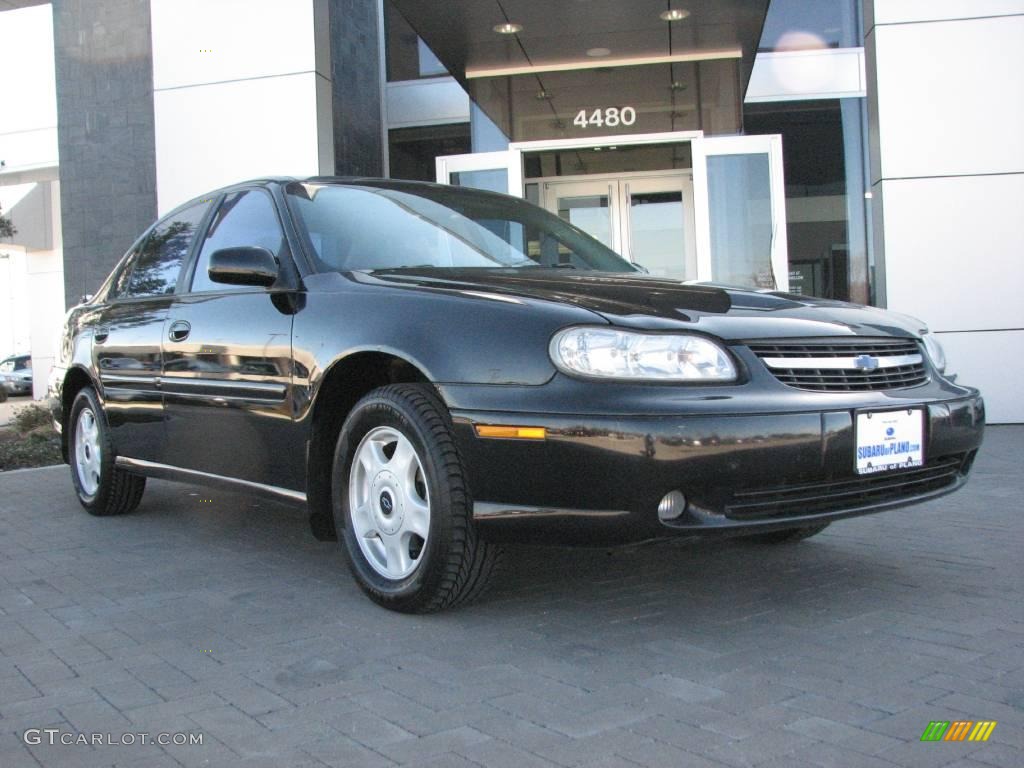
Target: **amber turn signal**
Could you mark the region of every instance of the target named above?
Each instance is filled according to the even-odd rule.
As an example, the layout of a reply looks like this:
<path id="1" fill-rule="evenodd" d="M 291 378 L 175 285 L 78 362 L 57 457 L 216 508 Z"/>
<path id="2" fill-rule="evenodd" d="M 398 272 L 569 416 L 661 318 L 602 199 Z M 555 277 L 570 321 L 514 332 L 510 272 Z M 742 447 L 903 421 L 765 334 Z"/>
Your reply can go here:
<path id="1" fill-rule="evenodd" d="M 535 439 L 542 440 L 546 438 L 546 429 L 542 427 L 509 426 L 501 425 L 475 425 L 476 432 L 479 437 L 486 438 L 529 439 Z"/>

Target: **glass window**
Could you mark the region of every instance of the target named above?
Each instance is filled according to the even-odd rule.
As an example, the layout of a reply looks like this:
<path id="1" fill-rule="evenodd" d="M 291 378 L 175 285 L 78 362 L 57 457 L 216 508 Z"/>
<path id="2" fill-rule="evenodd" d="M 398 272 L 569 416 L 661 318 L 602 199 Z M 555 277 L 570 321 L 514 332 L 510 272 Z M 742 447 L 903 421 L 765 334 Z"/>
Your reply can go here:
<path id="1" fill-rule="evenodd" d="M 280 259 L 285 249 L 285 238 L 271 198 L 258 189 L 230 194 L 225 198 L 210 224 L 197 261 L 191 285 L 191 292 L 210 291 L 253 290 L 248 286 L 236 286 L 213 282 L 209 277 L 208 271 L 210 256 L 219 249 L 233 247 L 252 246 L 265 248 Z"/>
<path id="2" fill-rule="evenodd" d="M 390 177 L 398 179 L 426 181 L 436 181 L 436 158 L 443 155 L 464 154 L 470 152 L 470 134 L 468 122 L 442 125 L 392 129 L 388 132 Z"/>
<path id="3" fill-rule="evenodd" d="M 612 247 L 612 235 L 609 198 L 606 194 L 581 196 L 559 197 L 557 201 L 557 208 L 559 217 L 582 229 L 608 247 Z"/>
<path id="4" fill-rule="evenodd" d="M 673 277 L 682 280 L 686 279 L 686 256 L 685 208 L 682 191 L 671 190 L 652 192 L 630 192 L 629 197 L 629 223 L 630 251 L 633 261 L 648 269 L 652 275 Z"/>
<path id="5" fill-rule="evenodd" d="M 450 183 L 458 186 L 502 193 L 508 193 L 508 172 L 505 168 L 492 169 L 454 172 L 450 173 Z"/>
<path id="6" fill-rule="evenodd" d="M 288 187 L 288 202 L 303 225 L 321 268 L 326 271 L 386 270 L 412 268 L 494 268 L 569 267 L 618 272 L 635 272 L 635 268 L 612 251 L 576 227 L 541 209 L 515 198 L 445 186 L 396 185 L 337 185 L 295 182 Z"/>
<path id="7" fill-rule="evenodd" d="M 133 267 L 138 255 L 138 248 L 133 246 L 122 258 L 119 264 L 108 278 L 104 286 L 100 289 L 99 294 L 102 301 L 108 301 L 125 295 Z"/>
<path id="8" fill-rule="evenodd" d="M 782 134 L 783 140 L 790 292 L 864 303 L 871 301 L 866 192 L 868 188 L 865 155 L 865 98 L 837 100 L 785 102 L 746 105 L 744 122 L 747 134 Z"/>
<path id="9" fill-rule="evenodd" d="M 126 292 L 117 292 L 118 296 L 133 297 L 155 296 L 173 293 L 183 264 L 196 230 L 205 214 L 209 204 L 204 202 L 182 210 L 157 224 L 140 251 L 131 270 Z"/>
<path id="10" fill-rule="evenodd" d="M 767 154 L 713 155 L 707 159 L 708 193 L 710 213 L 712 276 L 716 282 L 733 285 L 760 288 L 774 288 L 771 260 L 771 249 L 773 241 L 770 183 L 770 164 Z"/>
<path id="11" fill-rule="evenodd" d="M 9 373 L 14 371 L 14 367 L 15 363 L 14 360 L 9 359 L 0 363 L 0 373 Z"/>
<path id="12" fill-rule="evenodd" d="M 386 37 L 386 64 L 388 81 L 399 81 L 447 75 L 445 67 L 413 29 L 398 10 L 389 2 L 384 2 Z"/>
<path id="13" fill-rule="evenodd" d="M 785 51 L 856 47 L 863 46 L 860 19 L 860 0 L 783 0 L 771 0 L 760 40 L 759 51 Z"/>

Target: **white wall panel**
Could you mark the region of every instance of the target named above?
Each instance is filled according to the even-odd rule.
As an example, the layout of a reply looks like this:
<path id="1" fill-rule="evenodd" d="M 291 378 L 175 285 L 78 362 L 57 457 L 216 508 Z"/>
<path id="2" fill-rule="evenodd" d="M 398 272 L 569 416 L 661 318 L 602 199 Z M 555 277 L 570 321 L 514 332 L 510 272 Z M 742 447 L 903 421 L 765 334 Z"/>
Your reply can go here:
<path id="1" fill-rule="evenodd" d="M 990 423 L 1024 423 L 1024 398 L 1020 396 L 1021 383 L 1024 379 L 1024 357 L 1020 354 L 1024 347 L 1024 331 L 1002 332 L 950 333 L 939 334 L 939 338 L 947 355 L 949 371 L 957 374 L 959 383 L 979 387 L 986 402 L 987 418 Z"/>
<path id="2" fill-rule="evenodd" d="M 316 68 L 313 0 L 151 0 L 154 86 L 157 90 L 181 86 L 310 71 Z"/>
<path id="3" fill-rule="evenodd" d="M 17 172 L 21 170 L 56 165 L 58 160 L 56 128 L 57 122 L 52 13 L 49 5 L 0 11 L 0 80 L 2 84 L 2 100 L 0 104 L 0 159 L 4 164 L 0 169 L 0 174 Z"/>
<path id="4" fill-rule="evenodd" d="M 33 372 L 33 397 L 39 399 L 45 397 L 50 370 L 56 360 L 58 342 L 65 312 L 64 299 L 63 260 L 61 251 L 37 251 L 29 254 L 27 260 L 27 291 L 30 298 L 30 338 Z"/>
<path id="5" fill-rule="evenodd" d="M 1024 174 L 997 176 L 883 181 L 884 209 L 884 241 L 887 283 L 887 307 L 917 316 L 939 331 L 1024 328 L 1024 243 L 1024 229 L 1021 225 L 1021 202 L 1024 198 Z"/>
<path id="6" fill-rule="evenodd" d="M 873 0 L 873 3 L 865 3 L 874 7 L 874 20 L 876 24 L 888 24 L 940 20 L 953 20 L 970 17 L 994 16 L 1024 13 L 1024 0 Z"/>
<path id="7" fill-rule="evenodd" d="M 158 205 L 161 215 L 188 199 L 220 186 L 252 178 L 271 175 L 316 175 L 319 171 L 316 83 L 317 74 L 311 73 L 247 80 L 155 92 L 154 98 L 158 191 Z"/>
<path id="8" fill-rule="evenodd" d="M 877 74 L 877 115 L 880 125 L 880 176 L 886 178 L 1015 172 L 1024 172 L 1024 91 L 1018 77 L 1024 70 L 1024 15 L 949 22 L 876 26 L 873 32 Z M 876 9 L 888 4 L 876 1 Z"/>

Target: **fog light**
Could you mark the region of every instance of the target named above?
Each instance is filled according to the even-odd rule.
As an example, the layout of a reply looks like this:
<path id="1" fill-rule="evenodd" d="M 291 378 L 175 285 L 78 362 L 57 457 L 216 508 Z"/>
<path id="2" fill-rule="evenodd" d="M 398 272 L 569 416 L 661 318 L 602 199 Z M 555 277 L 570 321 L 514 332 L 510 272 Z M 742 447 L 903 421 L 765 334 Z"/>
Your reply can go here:
<path id="1" fill-rule="evenodd" d="M 671 491 L 662 498 L 658 506 L 658 515 L 660 520 L 664 522 L 676 519 L 681 516 L 686 509 L 687 503 L 685 496 L 680 491 Z"/>

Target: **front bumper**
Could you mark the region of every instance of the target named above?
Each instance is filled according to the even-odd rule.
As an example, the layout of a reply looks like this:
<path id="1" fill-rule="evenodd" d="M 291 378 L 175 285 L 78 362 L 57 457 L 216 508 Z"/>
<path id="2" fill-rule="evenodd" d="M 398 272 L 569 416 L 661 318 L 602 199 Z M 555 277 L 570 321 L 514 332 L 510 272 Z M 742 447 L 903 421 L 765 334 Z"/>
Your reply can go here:
<path id="1" fill-rule="evenodd" d="M 975 390 L 960 389 L 966 396 L 913 403 L 901 400 L 900 405 L 925 410 L 924 467 L 863 476 L 854 473 L 854 413 L 862 407 L 893 408 L 895 403 L 790 413 L 707 413 L 683 416 L 571 416 L 452 409 L 461 454 L 468 466 L 477 524 L 490 539 L 555 543 L 624 542 L 674 534 L 757 532 L 822 522 L 922 502 L 963 486 L 984 432 L 984 404 Z M 545 427 L 548 436 L 544 441 L 477 438 L 475 424 L 513 424 Z M 689 504 L 678 519 L 662 523 L 656 514 L 659 500 L 672 490 L 682 491 Z"/>

